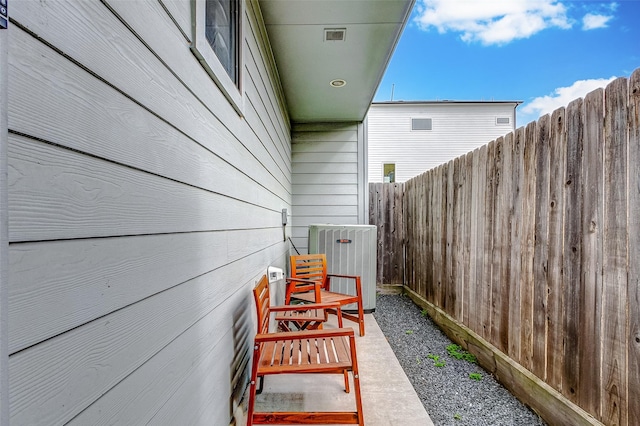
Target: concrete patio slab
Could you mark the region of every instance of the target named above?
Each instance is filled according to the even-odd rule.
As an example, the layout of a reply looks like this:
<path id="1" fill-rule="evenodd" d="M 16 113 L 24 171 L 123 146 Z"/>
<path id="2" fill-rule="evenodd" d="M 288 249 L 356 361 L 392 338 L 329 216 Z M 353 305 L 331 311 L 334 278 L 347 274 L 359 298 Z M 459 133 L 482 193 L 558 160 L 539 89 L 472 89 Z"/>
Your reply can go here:
<path id="1" fill-rule="evenodd" d="M 356 343 L 361 382 L 361 391 L 365 424 L 369 426 L 412 425 L 428 426 L 434 424 L 427 413 L 374 318 L 370 313 L 365 318 L 366 333 L 364 337 L 356 336 Z M 348 394 L 344 392 L 343 375 L 299 375 L 291 376 L 268 376 L 265 381 L 263 393 L 257 396 L 256 411 L 328 411 L 353 410 L 355 402 L 353 392 Z M 335 327 L 335 316 L 332 316 L 327 328 Z M 348 320 L 344 325 L 351 326 Z"/>

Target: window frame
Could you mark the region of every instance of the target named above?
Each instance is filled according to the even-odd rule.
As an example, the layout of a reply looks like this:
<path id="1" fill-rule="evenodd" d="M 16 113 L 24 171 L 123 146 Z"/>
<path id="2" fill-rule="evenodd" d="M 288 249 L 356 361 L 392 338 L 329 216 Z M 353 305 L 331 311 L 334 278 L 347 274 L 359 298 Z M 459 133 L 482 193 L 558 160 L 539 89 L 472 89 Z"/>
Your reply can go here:
<path id="1" fill-rule="evenodd" d="M 191 49 L 203 67 L 231 104 L 239 115 L 243 117 L 244 103 L 244 97 L 242 96 L 244 60 L 243 43 L 243 19 L 245 11 L 245 7 L 244 0 L 232 0 L 237 2 L 237 9 L 236 50 L 237 62 L 236 66 L 237 70 L 237 85 L 229 75 L 207 40 L 205 32 L 206 18 L 206 0 L 191 0 L 192 22 L 192 38 Z"/>
<path id="2" fill-rule="evenodd" d="M 395 183 L 396 181 L 396 167 L 397 163 L 395 162 L 383 162 L 382 165 L 382 182 L 385 183 Z M 385 171 L 385 166 L 387 166 L 388 165 L 393 165 L 393 181 L 387 182 L 385 182 L 385 176 L 386 178 Z"/>

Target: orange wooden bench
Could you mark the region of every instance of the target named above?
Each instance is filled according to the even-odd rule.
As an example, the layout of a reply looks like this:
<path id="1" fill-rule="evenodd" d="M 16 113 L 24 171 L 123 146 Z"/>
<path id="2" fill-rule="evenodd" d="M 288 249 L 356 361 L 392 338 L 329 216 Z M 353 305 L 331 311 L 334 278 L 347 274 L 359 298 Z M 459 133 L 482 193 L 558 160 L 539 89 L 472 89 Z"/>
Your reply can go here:
<path id="1" fill-rule="evenodd" d="M 327 330 L 309 330 L 269 333 L 270 312 L 284 307 L 271 307 L 269 294 L 267 277 L 263 276 L 254 290 L 254 296 L 258 317 L 258 333 L 255 338 L 248 406 L 248 425 L 257 424 L 353 424 L 364 425 L 362 409 L 354 330 L 342 328 Z M 345 391 L 350 392 L 348 371 L 352 371 L 355 397 L 355 411 L 339 412 L 255 412 L 255 403 L 258 379 L 268 375 L 279 374 L 344 374 Z M 308 305 L 288 305 L 285 309 L 308 309 Z M 334 304 L 334 308 L 340 309 Z"/>
<path id="2" fill-rule="evenodd" d="M 342 310 L 339 315 L 358 324 L 360 337 L 365 335 L 364 314 L 361 281 L 360 276 L 339 274 L 331 274 L 327 272 L 327 263 L 325 254 L 310 254 L 308 255 L 298 255 L 290 257 L 291 275 L 288 279 L 291 283 L 287 287 L 285 300 L 288 305 L 292 298 L 307 302 L 338 303 L 342 306 L 352 304 L 357 304 L 357 314 L 353 315 Z M 331 278 L 343 278 L 355 280 L 355 294 L 345 294 L 334 291 L 331 286 Z M 320 289 L 314 286 L 313 282 L 320 282 Z M 337 310 L 330 310 L 337 314 Z"/>

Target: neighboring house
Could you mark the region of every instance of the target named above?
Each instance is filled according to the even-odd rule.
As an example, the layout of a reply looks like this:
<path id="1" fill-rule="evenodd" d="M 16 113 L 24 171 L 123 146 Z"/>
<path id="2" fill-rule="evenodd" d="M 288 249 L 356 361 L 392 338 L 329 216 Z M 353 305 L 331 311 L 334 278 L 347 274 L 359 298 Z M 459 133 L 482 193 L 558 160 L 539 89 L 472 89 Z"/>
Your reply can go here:
<path id="1" fill-rule="evenodd" d="M 312 222 L 367 223 L 365 115 L 413 4 L 413 0 L 350 1 L 218 0 L 63 0 L 57 1 L 11 0 L 9 29 L 0 29 L 0 365 L 0 425 L 105 424 L 229 425 L 244 388 L 254 323 L 251 288 L 271 264 L 285 269 L 291 245 L 285 237 L 293 235 L 301 249 L 306 250 L 306 226 Z"/>
<path id="2" fill-rule="evenodd" d="M 393 101 L 372 103 L 368 116 L 368 174 L 369 182 L 402 182 L 466 153 L 514 130 L 516 114 L 515 110 L 521 101 Z"/>

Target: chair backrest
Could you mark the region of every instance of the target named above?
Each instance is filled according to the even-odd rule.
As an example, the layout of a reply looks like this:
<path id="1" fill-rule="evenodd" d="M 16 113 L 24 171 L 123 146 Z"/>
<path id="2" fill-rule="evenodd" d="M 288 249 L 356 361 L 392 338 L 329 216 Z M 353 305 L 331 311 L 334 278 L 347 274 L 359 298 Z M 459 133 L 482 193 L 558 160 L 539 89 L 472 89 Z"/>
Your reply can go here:
<path id="1" fill-rule="evenodd" d="M 290 257 L 291 275 L 293 277 L 320 282 L 323 289 L 327 283 L 327 263 L 325 254 L 309 254 L 307 255 L 295 255 Z M 302 290 L 303 285 L 298 285 L 295 287 L 300 287 L 300 291 L 306 291 L 313 288 Z"/>
<path id="2" fill-rule="evenodd" d="M 261 334 L 265 334 L 269 332 L 270 312 L 270 304 L 269 283 L 266 275 L 264 274 L 253 291 L 256 307 L 258 322 L 258 326 L 257 333 Z"/>

